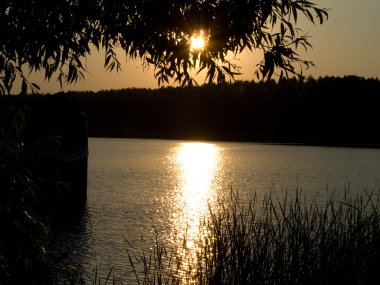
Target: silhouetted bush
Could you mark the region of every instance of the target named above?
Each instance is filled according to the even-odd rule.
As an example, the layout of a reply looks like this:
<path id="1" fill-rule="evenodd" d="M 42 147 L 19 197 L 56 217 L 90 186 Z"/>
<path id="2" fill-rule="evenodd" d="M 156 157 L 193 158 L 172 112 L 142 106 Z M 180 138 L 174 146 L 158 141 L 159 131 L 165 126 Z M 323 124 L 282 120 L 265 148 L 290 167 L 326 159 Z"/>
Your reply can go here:
<path id="1" fill-rule="evenodd" d="M 27 145 L 23 137 L 25 129 L 29 121 L 29 109 L 25 107 L 15 107 L 11 105 L 0 113 L 0 228 L 0 284 L 51 284 L 51 274 L 46 257 L 46 250 L 48 234 L 48 220 L 42 214 L 40 207 L 40 200 L 45 189 L 41 187 L 41 183 L 28 166 L 26 149 Z"/>
<path id="2" fill-rule="evenodd" d="M 77 136 L 74 130 L 68 130 L 67 124 L 71 117 L 67 107 L 67 100 L 56 97 L 4 97 L 0 97 L 0 284 L 52 284 L 57 275 L 66 276 L 73 280 L 80 280 L 78 274 L 62 265 L 59 260 L 50 255 L 47 249 L 51 238 L 51 226 L 54 216 L 63 208 L 65 217 L 69 216 L 76 206 L 83 203 L 77 193 L 73 194 L 71 177 L 67 176 L 59 162 L 49 159 L 49 156 L 59 155 L 75 148 L 83 135 L 87 143 L 86 133 L 81 133 Z M 67 136 L 67 131 L 71 132 L 71 137 Z M 74 124 L 84 123 L 75 120 Z M 85 175 L 83 179 L 88 180 Z"/>

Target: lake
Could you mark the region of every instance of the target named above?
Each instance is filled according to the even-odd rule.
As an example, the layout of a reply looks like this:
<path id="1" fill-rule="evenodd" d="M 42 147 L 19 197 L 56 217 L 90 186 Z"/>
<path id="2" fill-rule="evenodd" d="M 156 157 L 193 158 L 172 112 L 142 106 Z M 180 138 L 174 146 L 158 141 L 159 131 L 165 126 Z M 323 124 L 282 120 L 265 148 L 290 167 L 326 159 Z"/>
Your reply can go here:
<path id="1" fill-rule="evenodd" d="M 280 198 L 287 192 L 289 196 L 297 191 L 302 191 L 307 200 L 322 201 L 334 192 L 337 197 L 347 192 L 360 194 L 380 189 L 380 149 L 281 145 L 226 142 L 201 142 L 166 140 L 115 139 L 90 138 L 89 143 L 88 199 L 83 215 L 74 220 L 59 226 L 56 230 L 56 242 L 55 247 L 67 253 L 62 262 L 68 264 L 78 264 L 82 270 L 84 279 L 91 285 L 95 274 L 93 268 L 97 268 L 98 276 L 104 279 L 111 268 L 117 277 L 126 280 L 133 280 L 128 258 L 127 251 L 138 254 L 143 247 L 149 249 L 154 247 L 155 232 L 170 245 L 175 237 L 180 238 L 186 233 L 190 241 L 198 235 L 199 219 L 207 213 L 209 207 L 218 199 L 227 198 L 231 191 L 237 192 L 241 200 L 248 201 L 255 196 L 259 199 L 270 193 Z"/>

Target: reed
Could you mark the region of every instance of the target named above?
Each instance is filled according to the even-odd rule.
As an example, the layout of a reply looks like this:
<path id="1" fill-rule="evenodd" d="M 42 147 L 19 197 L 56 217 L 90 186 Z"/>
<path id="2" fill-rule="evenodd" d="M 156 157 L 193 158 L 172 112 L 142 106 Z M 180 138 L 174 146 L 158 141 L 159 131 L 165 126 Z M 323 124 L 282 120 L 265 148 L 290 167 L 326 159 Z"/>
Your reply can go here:
<path id="1" fill-rule="evenodd" d="M 135 273 L 137 284 L 290 284 L 375 284 L 379 280 L 378 265 L 380 261 L 380 232 L 379 193 L 375 192 L 353 197 L 346 195 L 340 200 L 333 195 L 324 203 L 306 201 L 304 196 L 298 189 L 294 196 L 286 195 L 281 200 L 269 195 L 260 200 L 256 197 L 248 203 L 243 203 L 235 193 L 226 201 L 219 201 L 216 207 L 209 207 L 209 215 L 203 219 L 198 240 L 195 248 L 187 248 L 186 236 L 179 247 L 168 247 L 157 237 L 154 251 L 145 251 L 139 256 L 129 253 L 130 261 Z"/>

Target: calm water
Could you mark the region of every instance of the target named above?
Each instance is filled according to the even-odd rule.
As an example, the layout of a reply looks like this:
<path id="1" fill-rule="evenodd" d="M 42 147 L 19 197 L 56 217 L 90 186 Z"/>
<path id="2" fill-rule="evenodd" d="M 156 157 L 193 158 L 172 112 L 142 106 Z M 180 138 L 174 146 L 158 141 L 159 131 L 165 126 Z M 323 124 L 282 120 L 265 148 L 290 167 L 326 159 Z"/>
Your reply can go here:
<path id="1" fill-rule="evenodd" d="M 154 245 L 154 228 L 169 244 L 175 235 L 180 238 L 186 231 L 188 236 L 193 237 L 197 235 L 199 219 L 206 212 L 208 203 L 212 204 L 215 199 L 229 195 L 231 189 L 238 191 L 241 199 L 247 200 L 255 194 L 260 197 L 271 191 L 280 197 L 286 189 L 289 193 L 293 193 L 297 187 L 302 189 L 308 199 L 323 199 L 334 190 L 338 195 L 348 189 L 353 193 L 380 189 L 380 150 L 372 149 L 270 145 L 247 143 L 208 143 L 177 141 L 118 139 L 89 139 L 90 152 L 89 161 L 88 200 L 85 214 L 77 220 L 58 229 L 57 246 L 69 252 L 64 262 L 81 264 L 85 279 L 91 284 L 94 275 L 93 271 L 96 264 L 101 276 L 108 273 L 111 267 L 117 275 L 129 280 L 130 274 L 127 250 L 138 252 L 143 247 L 151 249 Z"/>

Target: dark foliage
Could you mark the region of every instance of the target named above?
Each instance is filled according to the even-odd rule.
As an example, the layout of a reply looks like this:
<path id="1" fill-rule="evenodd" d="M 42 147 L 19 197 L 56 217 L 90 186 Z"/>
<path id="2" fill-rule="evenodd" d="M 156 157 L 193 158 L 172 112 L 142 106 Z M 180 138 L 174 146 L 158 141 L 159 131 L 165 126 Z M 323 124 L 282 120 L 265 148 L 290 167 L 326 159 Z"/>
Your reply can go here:
<path id="1" fill-rule="evenodd" d="M 23 134 L 29 120 L 29 111 L 26 107 L 18 108 L 9 104 L 7 110 L 2 110 L 0 124 L 0 248 L 0 284 L 47 284 L 51 283 L 49 270 L 45 262 L 45 249 L 48 233 L 47 220 L 42 217 L 39 207 L 39 197 L 41 197 L 41 189 L 38 178 L 30 170 L 27 165 L 26 145 L 23 139 Z M 7 103 L 2 100 L 2 104 Z"/>
<path id="2" fill-rule="evenodd" d="M 159 83 L 166 82 L 171 78 L 181 83 L 191 85 L 193 81 L 189 73 L 190 69 L 207 70 L 207 81 L 222 83 L 228 77 L 233 77 L 239 68 L 226 58 L 228 52 L 237 55 L 245 49 L 260 50 L 264 53 L 263 61 L 258 70 L 258 75 L 270 78 L 277 67 L 284 74 L 301 74 L 298 64 L 308 67 L 313 63 L 300 59 L 296 51 L 298 46 L 311 47 L 307 37 L 298 27 L 298 18 L 302 16 L 309 21 L 323 23 L 327 17 L 327 10 L 319 7 L 312 2 L 301 0 L 252 0 L 248 1 L 228 0 L 214 0 L 210 1 L 196 0 L 84 0 L 78 1 L 56 0 L 36 0 L 32 1 L 14 0 L 1 0 L 0 5 L 0 26 L 2 30 L 0 41 L 0 93 L 9 93 L 16 77 L 19 76 L 23 81 L 22 93 L 26 93 L 27 89 L 38 90 L 38 86 L 27 82 L 28 71 L 42 71 L 48 81 L 55 73 L 60 84 L 65 82 L 72 83 L 84 76 L 85 66 L 85 59 L 93 46 L 105 50 L 105 69 L 120 70 L 120 65 L 114 49 L 121 46 L 129 58 L 141 58 L 147 65 L 152 64 L 155 68 L 155 75 Z M 202 32 L 208 45 L 202 50 L 192 50 L 190 46 L 191 36 Z"/>
<path id="3" fill-rule="evenodd" d="M 48 156 L 70 153 L 87 140 L 87 133 L 82 131 L 84 123 L 79 120 L 80 114 L 64 97 L 58 96 L 41 98 L 13 96 L 5 96 L 0 98 L 0 248 L 0 284 L 52 284 L 56 274 L 65 275 L 66 268 L 59 264 L 59 260 L 49 255 L 47 250 L 51 236 L 51 224 L 54 216 L 59 213 L 59 209 L 65 208 L 65 217 L 67 217 L 83 204 L 83 197 L 73 192 L 74 176 L 69 176 L 67 169 L 72 167 L 84 180 L 88 178 L 83 173 L 83 162 L 60 162 Z M 69 272 L 71 278 L 78 277 L 73 272 Z"/>

